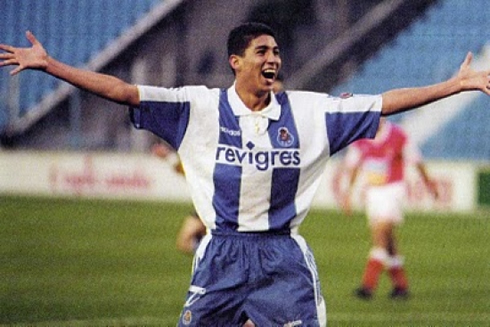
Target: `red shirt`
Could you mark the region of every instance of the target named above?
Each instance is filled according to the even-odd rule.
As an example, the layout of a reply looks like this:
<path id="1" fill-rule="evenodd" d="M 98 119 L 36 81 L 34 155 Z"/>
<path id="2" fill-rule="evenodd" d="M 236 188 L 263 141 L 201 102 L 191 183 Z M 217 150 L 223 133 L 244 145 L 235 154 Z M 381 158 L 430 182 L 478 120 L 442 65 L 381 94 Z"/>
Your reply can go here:
<path id="1" fill-rule="evenodd" d="M 421 156 L 417 148 L 412 146 L 406 133 L 400 127 L 389 122 L 385 122 L 383 127 L 377 134 L 375 139 L 362 139 L 352 144 L 347 155 L 347 165 L 351 167 L 361 164 L 361 169 L 366 175 L 368 184 L 373 185 L 383 185 L 402 181 L 404 178 L 404 170 L 407 162 L 420 162 Z"/>

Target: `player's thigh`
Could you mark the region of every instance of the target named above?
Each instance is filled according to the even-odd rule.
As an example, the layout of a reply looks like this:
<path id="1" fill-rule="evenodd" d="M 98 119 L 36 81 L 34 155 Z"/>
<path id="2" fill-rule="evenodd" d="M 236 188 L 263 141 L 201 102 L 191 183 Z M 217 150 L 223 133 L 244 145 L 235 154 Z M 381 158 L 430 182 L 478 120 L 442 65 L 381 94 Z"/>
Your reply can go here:
<path id="1" fill-rule="evenodd" d="M 188 290 L 186 300 L 179 322 L 179 326 L 238 326 L 242 319 L 240 309 L 244 301 L 248 282 L 246 260 L 237 260 L 241 255 L 238 248 L 233 246 L 233 242 L 226 242 L 207 235 L 203 240 L 196 252 L 191 284 Z"/>
<path id="2" fill-rule="evenodd" d="M 272 267 L 265 271 L 271 278 L 270 282 L 264 281 L 264 283 L 248 296 L 246 311 L 250 314 L 250 318 L 259 326 L 291 326 L 295 325 L 308 326 L 324 326 L 326 318 L 325 302 L 322 296 L 316 265 L 312 252 L 301 237 L 297 237 L 291 245 L 284 249 L 282 258 L 273 263 L 265 263 Z"/>

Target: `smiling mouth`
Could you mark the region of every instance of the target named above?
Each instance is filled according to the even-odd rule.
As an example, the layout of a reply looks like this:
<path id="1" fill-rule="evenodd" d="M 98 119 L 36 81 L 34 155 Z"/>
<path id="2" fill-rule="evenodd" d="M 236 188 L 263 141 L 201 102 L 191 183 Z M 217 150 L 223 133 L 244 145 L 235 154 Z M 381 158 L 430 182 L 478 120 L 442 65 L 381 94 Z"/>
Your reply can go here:
<path id="1" fill-rule="evenodd" d="M 275 71 L 271 70 L 266 70 L 262 72 L 262 75 L 267 79 L 273 79 L 275 76 Z"/>

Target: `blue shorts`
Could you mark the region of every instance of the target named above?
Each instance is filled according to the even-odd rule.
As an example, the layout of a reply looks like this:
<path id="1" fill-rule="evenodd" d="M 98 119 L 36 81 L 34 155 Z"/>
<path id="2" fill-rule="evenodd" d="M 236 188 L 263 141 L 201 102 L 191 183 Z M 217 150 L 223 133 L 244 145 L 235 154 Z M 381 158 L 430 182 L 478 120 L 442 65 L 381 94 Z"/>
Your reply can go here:
<path id="1" fill-rule="evenodd" d="M 321 293 L 318 275 L 313 255 L 303 238 L 299 235 L 251 233 L 239 233 L 223 235 L 214 232 L 203 239 L 195 255 L 191 284 L 178 326 L 242 326 L 249 318 L 258 326 L 326 326 L 326 314 L 325 303 Z"/>

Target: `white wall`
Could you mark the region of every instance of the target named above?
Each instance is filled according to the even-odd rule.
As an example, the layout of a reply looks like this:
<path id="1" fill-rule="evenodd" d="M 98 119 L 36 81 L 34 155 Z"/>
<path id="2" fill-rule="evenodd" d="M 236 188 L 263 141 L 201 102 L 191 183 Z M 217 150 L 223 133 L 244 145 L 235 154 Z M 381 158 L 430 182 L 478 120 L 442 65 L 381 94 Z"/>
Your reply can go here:
<path id="1" fill-rule="evenodd" d="M 174 172 L 170 164 L 148 154 L 56 152 L 44 152 L 2 151 L 0 155 L 0 193 L 5 194 L 93 197 L 148 200 L 161 200 L 190 202 L 188 189 L 183 177 Z M 422 182 L 411 168 L 408 173 L 408 190 L 407 209 L 416 210 L 469 211 L 476 209 L 476 182 L 477 166 L 469 163 L 428 162 L 428 167 L 439 188 L 440 198 L 436 201 L 429 195 Z M 331 160 L 328 165 L 313 205 L 320 208 L 334 208 L 345 183 L 338 160 Z M 362 208 L 364 187 L 360 179 L 354 197 L 357 208 Z"/>
<path id="2" fill-rule="evenodd" d="M 173 171 L 167 163 L 148 154 L 83 153 L 45 152 L 0 152 L 0 189 L 2 193 L 19 194 L 50 195 L 119 198 L 140 199 L 167 199 L 173 201 L 189 201 L 188 191 L 184 179 Z"/>

